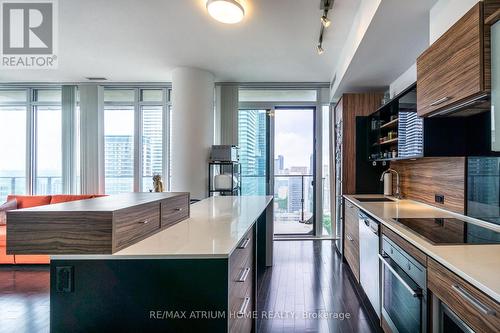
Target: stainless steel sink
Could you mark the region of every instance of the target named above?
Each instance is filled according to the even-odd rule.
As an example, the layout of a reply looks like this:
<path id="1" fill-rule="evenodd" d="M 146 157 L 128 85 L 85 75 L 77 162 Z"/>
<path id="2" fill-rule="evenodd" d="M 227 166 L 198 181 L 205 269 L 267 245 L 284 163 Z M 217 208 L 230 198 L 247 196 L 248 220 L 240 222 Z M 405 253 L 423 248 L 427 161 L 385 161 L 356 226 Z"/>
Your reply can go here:
<path id="1" fill-rule="evenodd" d="M 395 200 L 389 198 L 383 197 L 355 197 L 353 198 L 361 202 L 394 202 Z"/>

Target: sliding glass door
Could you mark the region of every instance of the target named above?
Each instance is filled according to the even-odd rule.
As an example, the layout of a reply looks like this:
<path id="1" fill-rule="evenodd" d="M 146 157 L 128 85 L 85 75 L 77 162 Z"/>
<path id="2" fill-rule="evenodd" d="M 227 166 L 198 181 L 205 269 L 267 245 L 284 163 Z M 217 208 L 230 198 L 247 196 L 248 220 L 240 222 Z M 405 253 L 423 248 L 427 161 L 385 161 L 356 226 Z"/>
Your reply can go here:
<path id="1" fill-rule="evenodd" d="M 281 107 L 277 106 L 270 109 L 243 109 L 239 110 L 238 124 L 239 154 L 242 173 L 241 177 L 242 181 L 241 187 L 242 195 L 262 195 L 269 194 L 274 195 L 274 227 L 275 235 L 280 236 L 313 235 L 314 229 L 315 185 L 314 187 L 315 167 L 314 140 L 314 125 L 315 109 L 311 107 Z"/>
<path id="2" fill-rule="evenodd" d="M 314 187 L 315 165 L 314 142 L 314 123 L 315 109 L 304 107 L 276 107 L 274 111 L 274 130 L 272 134 L 274 138 L 274 196 L 275 200 L 274 219 L 274 231 L 276 235 L 309 235 L 314 233 L 314 215 L 315 191 Z"/>

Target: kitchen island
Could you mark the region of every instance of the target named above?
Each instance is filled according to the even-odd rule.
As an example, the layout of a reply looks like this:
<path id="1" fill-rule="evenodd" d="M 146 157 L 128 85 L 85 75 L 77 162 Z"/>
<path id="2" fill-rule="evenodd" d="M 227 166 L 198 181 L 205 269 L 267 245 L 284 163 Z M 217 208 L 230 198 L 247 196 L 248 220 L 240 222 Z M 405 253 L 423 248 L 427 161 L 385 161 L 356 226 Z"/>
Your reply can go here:
<path id="1" fill-rule="evenodd" d="M 225 196 L 209 198 L 191 205 L 189 218 L 119 251 L 112 254 L 68 255 L 51 255 L 51 332 L 62 332 L 117 331 L 124 332 L 154 331 L 163 332 L 251 332 L 255 324 L 257 277 L 265 266 L 272 266 L 272 196 L 259 196 L 237 197 Z"/>

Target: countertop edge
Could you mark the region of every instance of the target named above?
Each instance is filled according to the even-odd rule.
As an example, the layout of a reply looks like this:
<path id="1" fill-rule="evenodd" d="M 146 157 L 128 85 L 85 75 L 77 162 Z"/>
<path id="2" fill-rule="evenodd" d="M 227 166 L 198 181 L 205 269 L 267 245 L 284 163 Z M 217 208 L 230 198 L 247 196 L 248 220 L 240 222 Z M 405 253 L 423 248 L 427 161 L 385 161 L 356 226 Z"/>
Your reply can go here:
<path id="1" fill-rule="evenodd" d="M 128 248 L 134 246 L 138 243 L 132 245 L 112 254 L 67 254 L 49 255 L 51 260 L 142 260 L 146 259 L 147 260 L 188 259 L 228 259 L 251 228 L 255 226 L 259 217 L 264 213 L 271 203 L 273 199 L 273 196 L 266 196 L 265 205 L 256 218 L 248 226 L 240 238 L 227 253 L 218 253 L 214 254 L 210 253 L 184 253 L 178 254 L 174 253 L 168 254 L 160 254 L 162 253 L 154 254 L 121 254 L 120 252 L 124 251 Z M 191 218 L 189 218 L 178 223 L 184 223 Z M 158 232 L 150 236 L 149 237 L 157 236 Z M 164 232 L 168 230 L 168 228 L 161 231 L 159 232 Z M 200 202 L 193 204 L 195 205 Z"/>
<path id="2" fill-rule="evenodd" d="M 494 291 L 473 278 L 466 274 L 458 268 L 451 264 L 447 261 L 434 253 L 430 252 L 430 251 L 402 233 L 398 229 L 391 225 L 386 222 L 383 218 L 370 213 L 369 215 L 377 219 L 381 223 L 396 233 L 401 237 L 420 250 L 430 257 L 438 262 L 462 278 L 466 281 L 470 283 L 475 287 L 485 293 L 497 302 L 500 303 L 500 294 Z M 362 203 L 360 203 L 349 195 L 343 195 L 344 198 L 353 204 L 360 209 L 366 211 L 367 209 L 363 207 Z M 416 204 L 423 204 L 412 200 L 404 199 L 413 202 Z M 428 206 L 436 209 L 441 210 L 432 206 Z"/>
<path id="3" fill-rule="evenodd" d="M 199 254 L 193 255 L 189 254 L 183 255 L 141 255 L 115 255 L 111 254 L 103 255 L 98 254 L 94 255 L 51 255 L 49 260 L 159 260 L 182 259 L 228 259 L 230 255 L 222 254 Z"/>

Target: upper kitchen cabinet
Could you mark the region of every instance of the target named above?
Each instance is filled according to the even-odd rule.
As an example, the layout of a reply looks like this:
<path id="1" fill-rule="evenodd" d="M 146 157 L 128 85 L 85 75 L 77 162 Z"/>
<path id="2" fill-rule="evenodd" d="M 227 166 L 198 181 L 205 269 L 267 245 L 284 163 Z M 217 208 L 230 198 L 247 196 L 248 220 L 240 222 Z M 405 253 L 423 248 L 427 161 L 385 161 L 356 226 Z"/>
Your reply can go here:
<path id="1" fill-rule="evenodd" d="M 419 116 L 425 116 L 444 115 L 452 112 L 459 111 L 465 116 L 489 110 L 489 99 L 491 84 L 491 68 L 490 35 L 489 28 L 485 28 L 485 20 L 500 8 L 500 0 L 479 2 L 471 9 L 445 33 L 425 51 L 420 56 L 417 60 L 417 112 Z"/>

